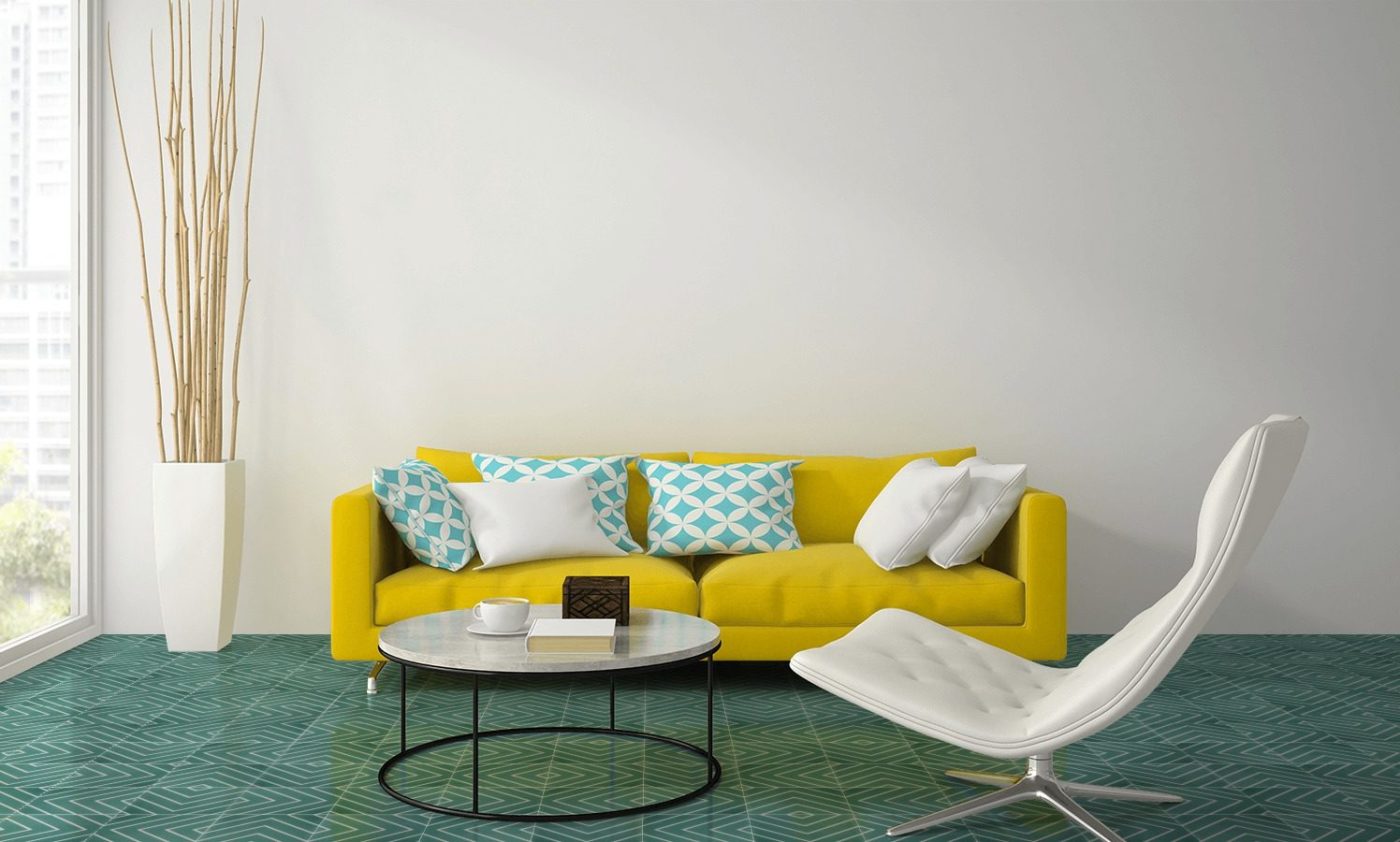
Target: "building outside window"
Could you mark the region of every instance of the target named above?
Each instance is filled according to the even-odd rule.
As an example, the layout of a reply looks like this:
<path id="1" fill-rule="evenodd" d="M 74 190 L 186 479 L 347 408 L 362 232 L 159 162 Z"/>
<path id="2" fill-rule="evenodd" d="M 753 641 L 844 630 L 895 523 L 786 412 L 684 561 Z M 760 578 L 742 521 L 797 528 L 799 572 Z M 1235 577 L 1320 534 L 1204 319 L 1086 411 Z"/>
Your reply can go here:
<path id="1" fill-rule="evenodd" d="M 72 84 L 75 68 L 73 0 L 0 0 L 0 100 L 7 110 L 0 113 L 0 230 L 5 236 L 0 242 L 0 646 L 72 616 L 77 546 L 73 524 L 75 399 L 73 313 L 78 274 L 75 267 L 76 193 L 74 182 L 76 107 Z"/>

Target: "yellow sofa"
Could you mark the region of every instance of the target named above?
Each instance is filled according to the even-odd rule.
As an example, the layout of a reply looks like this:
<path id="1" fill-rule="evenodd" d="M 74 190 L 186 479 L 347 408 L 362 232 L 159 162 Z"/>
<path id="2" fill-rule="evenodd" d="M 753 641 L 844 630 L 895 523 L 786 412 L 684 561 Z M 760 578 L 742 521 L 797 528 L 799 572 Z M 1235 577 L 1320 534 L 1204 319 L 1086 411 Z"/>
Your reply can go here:
<path id="1" fill-rule="evenodd" d="M 643 556 L 555 559 L 481 570 L 479 558 L 457 573 L 417 564 L 384 516 L 368 485 L 338 496 L 332 504 L 332 655 L 342 660 L 378 660 L 378 634 L 385 625 L 414 615 L 472 606 L 487 596 L 522 596 L 538 602 L 558 602 L 566 575 L 628 575 L 633 605 L 699 614 L 721 627 L 723 644 L 717 659 L 774 662 L 839 637 L 879 608 L 900 606 L 1028 658 L 1057 659 L 1066 653 L 1066 544 L 1064 500 L 1050 493 L 1029 488 L 1016 512 L 981 561 L 947 570 L 927 562 L 890 572 L 879 569 L 852 541 L 855 527 L 871 501 L 900 467 L 915 458 L 932 457 L 948 465 L 975 454 L 973 447 L 880 458 L 705 452 L 642 453 L 646 458 L 713 463 L 804 458 L 794 470 L 795 524 L 804 546 L 797 550 L 749 555 L 674 559 Z M 437 466 L 454 482 L 482 481 L 467 453 L 419 447 L 418 457 Z M 648 492 L 644 478 L 631 467 L 627 519 L 634 537 L 644 545 Z"/>

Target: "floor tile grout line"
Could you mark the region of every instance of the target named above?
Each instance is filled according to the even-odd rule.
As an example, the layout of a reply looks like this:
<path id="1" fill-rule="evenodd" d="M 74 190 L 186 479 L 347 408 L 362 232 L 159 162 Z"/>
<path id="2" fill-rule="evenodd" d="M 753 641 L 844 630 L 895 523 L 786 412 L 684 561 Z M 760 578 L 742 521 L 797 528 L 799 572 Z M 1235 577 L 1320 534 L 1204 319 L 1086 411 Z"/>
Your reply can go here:
<path id="1" fill-rule="evenodd" d="M 270 694 L 273 688 L 269 687 L 263 690 L 255 699 L 251 700 L 240 709 L 240 713 L 233 718 L 236 720 L 249 710 L 255 708 L 257 703 Z M 196 842 L 201 839 L 211 831 L 227 813 L 229 808 L 225 808 L 214 816 L 213 820 L 196 838 Z M 183 698 L 196 694 L 199 690 L 204 688 L 217 681 L 217 676 L 203 682 L 194 690 Z M 134 803 L 153 787 L 158 785 L 160 781 L 163 777 L 155 781 L 148 787 L 130 803 Z M 218 734 L 225 730 L 222 728 L 208 739 L 200 743 L 199 746 L 207 745 L 216 739 Z M 265 640 L 258 646 L 255 647 L 250 651 L 255 652 L 268 645 L 271 640 Z M 240 661 L 250 653 L 244 653 L 242 656 L 230 664 L 226 669 L 234 667 Z M 256 780 L 261 780 L 261 775 L 252 782 L 243 786 L 244 790 L 256 783 Z M 179 702 L 174 702 L 167 710 L 176 706 Z M 129 815 L 124 811 L 122 815 Z M 96 832 L 100 833 L 101 827 Z M 303 663 L 308 659 L 303 659 Z M 227 724 L 223 727 L 228 728 Z M 103 827 L 107 826 L 104 823 Z M 310 725 L 307 726 L 309 730 Z M 222 673 L 224 670 L 220 670 Z"/>
<path id="2" fill-rule="evenodd" d="M 96 759 L 91 759 L 83 763 L 69 775 L 51 785 L 47 788 L 57 787 L 67 780 L 76 777 L 83 771 L 100 760 Z M 134 803 L 159 782 L 159 777 L 157 780 L 142 788 L 140 792 L 128 802 L 127 806 Z M 108 752 L 114 752 L 132 738 L 129 736 L 110 748 Z M 148 725 L 158 719 L 159 719 L 161 714 L 157 714 L 145 723 Z M 171 710 L 177 702 L 172 702 L 161 711 Z M 155 667 L 146 677 L 154 673 L 159 671 L 162 667 Z M 125 815 L 125 809 L 123 811 L 120 815 Z"/>
<path id="3" fill-rule="evenodd" d="M 650 710 L 651 706 L 650 689 L 651 673 L 645 673 L 640 676 L 642 680 L 641 695 L 642 702 L 641 709 L 640 724 L 637 730 L 645 733 L 650 731 Z M 644 803 L 647 799 L 646 746 L 644 742 L 641 747 L 639 764 L 641 768 L 641 798 Z"/>
<path id="4" fill-rule="evenodd" d="M 485 694 L 486 698 L 485 705 L 479 706 L 477 710 L 478 720 L 484 719 L 484 715 L 489 708 L 495 695 L 494 688 L 488 684 Z M 459 756 L 452 772 L 444 783 L 439 794 L 439 798 L 446 793 L 447 788 L 451 785 L 464 761 L 465 756 Z M 425 825 L 418 838 L 422 840 L 426 835 L 432 823 L 438 814 L 434 814 Z M 474 676 L 473 679 L 479 692 L 481 680 L 480 676 Z M 531 827 L 529 838 L 533 837 L 534 831 Z"/>
<path id="5" fill-rule="evenodd" d="M 335 809 L 345 797 L 343 793 L 338 795 L 312 833 L 313 837 L 325 826 L 330 816 L 335 814 Z M 405 694 L 404 711 L 401 715 L 406 715 L 406 711 L 415 696 L 421 691 L 422 686 Z M 406 683 L 408 679 L 407 667 L 399 664 L 399 681 Z M 362 760 L 356 770 L 361 771 L 375 761 L 369 760 Z M 376 773 L 376 787 L 377 785 L 377 771 Z M 380 741 L 383 742 L 383 736 Z"/>
<path id="6" fill-rule="evenodd" d="M 751 840 L 757 841 L 757 836 L 754 830 L 752 814 L 749 810 L 748 799 L 743 786 L 742 767 L 735 757 L 731 757 L 732 772 L 734 776 L 738 794 L 744 810 L 745 826 Z M 725 695 L 721 693 L 716 695 L 719 703 L 718 707 L 723 713 L 724 731 L 729 745 L 733 746 L 733 737 Z M 717 670 L 716 675 L 716 690 L 719 686 Z M 723 769 L 722 771 L 721 786 L 723 782 Z"/>
<path id="7" fill-rule="evenodd" d="M 820 733 L 818 733 L 817 744 L 822 753 L 832 777 L 837 783 L 837 788 L 841 793 L 842 799 L 852 820 L 854 826 L 858 832 L 861 826 L 859 817 L 852 804 L 844 786 L 840 785 L 840 780 L 836 773 L 836 768 L 831 760 L 824 743 L 820 738 Z M 811 716 L 802 700 L 801 693 L 796 690 L 796 685 L 793 674 L 788 674 L 788 683 L 806 720 L 815 727 Z"/>
<path id="8" fill-rule="evenodd" d="M 344 690 L 342 693 L 337 695 L 327 706 L 323 707 L 320 713 L 310 721 L 298 737 L 287 741 L 286 746 L 294 744 L 303 736 L 310 731 L 317 721 L 318 722 L 328 708 L 336 701 L 344 695 Z M 219 824 L 228 813 L 230 808 L 225 808 L 205 830 L 197 837 L 196 842 L 200 841 Z M 245 789 L 256 785 L 269 772 L 265 769 L 263 774 L 255 778 L 253 782 L 249 783 Z M 267 692 L 263 694 L 264 697 L 270 694 L 273 688 L 269 688 Z M 320 826 L 319 822 L 317 827 L 313 829 L 313 835 Z M 280 682 L 277 686 L 281 686 Z"/>
<path id="9" fill-rule="evenodd" d="M 553 738 L 553 745 L 549 761 L 546 766 L 543 785 L 539 801 L 536 808 L 537 813 L 542 812 L 549 790 L 549 782 L 553 775 L 554 760 L 558 753 L 560 736 L 557 732 Z M 568 707 L 572 700 L 575 678 L 571 677 L 569 683 L 565 701 L 561 711 L 561 716 L 567 716 Z M 558 725 L 563 723 L 554 723 Z"/>

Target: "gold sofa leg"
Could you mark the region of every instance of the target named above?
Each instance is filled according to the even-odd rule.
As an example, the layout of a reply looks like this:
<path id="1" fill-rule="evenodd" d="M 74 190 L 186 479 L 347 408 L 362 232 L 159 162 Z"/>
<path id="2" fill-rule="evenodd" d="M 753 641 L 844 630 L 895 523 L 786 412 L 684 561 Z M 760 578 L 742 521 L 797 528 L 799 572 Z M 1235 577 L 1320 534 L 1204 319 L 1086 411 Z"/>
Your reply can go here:
<path id="1" fill-rule="evenodd" d="M 386 665 L 387 661 L 375 661 L 368 676 L 366 693 L 369 695 L 374 695 L 378 693 L 377 682 L 377 677 Z"/>

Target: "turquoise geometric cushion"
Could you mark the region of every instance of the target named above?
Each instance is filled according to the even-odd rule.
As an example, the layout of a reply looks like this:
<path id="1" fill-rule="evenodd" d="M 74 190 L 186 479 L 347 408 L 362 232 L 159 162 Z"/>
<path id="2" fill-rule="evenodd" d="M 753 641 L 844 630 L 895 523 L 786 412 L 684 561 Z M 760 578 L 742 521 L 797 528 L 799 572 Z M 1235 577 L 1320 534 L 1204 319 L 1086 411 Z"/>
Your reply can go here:
<path id="1" fill-rule="evenodd" d="M 648 516 L 648 555 L 671 556 L 721 554 L 744 554 L 795 549 L 802 546 L 792 519 L 794 503 L 792 468 L 802 460 L 708 465 L 640 459 L 638 468 L 647 480 L 651 494 Z"/>
<path id="2" fill-rule="evenodd" d="M 600 529 L 618 547 L 628 553 L 641 553 L 643 548 L 631 537 L 625 517 L 628 488 L 627 465 L 635 456 L 623 455 L 603 457 L 575 457 L 556 460 L 474 453 L 471 460 L 485 481 L 519 482 L 537 479 L 552 479 L 583 474 L 587 479 Z"/>
<path id="3" fill-rule="evenodd" d="M 475 553 L 465 510 L 455 496 L 448 491 L 446 478 L 435 466 L 417 459 L 407 459 L 396 468 L 375 468 L 371 487 L 385 514 L 403 541 L 421 563 L 455 572 L 466 566 Z"/>

